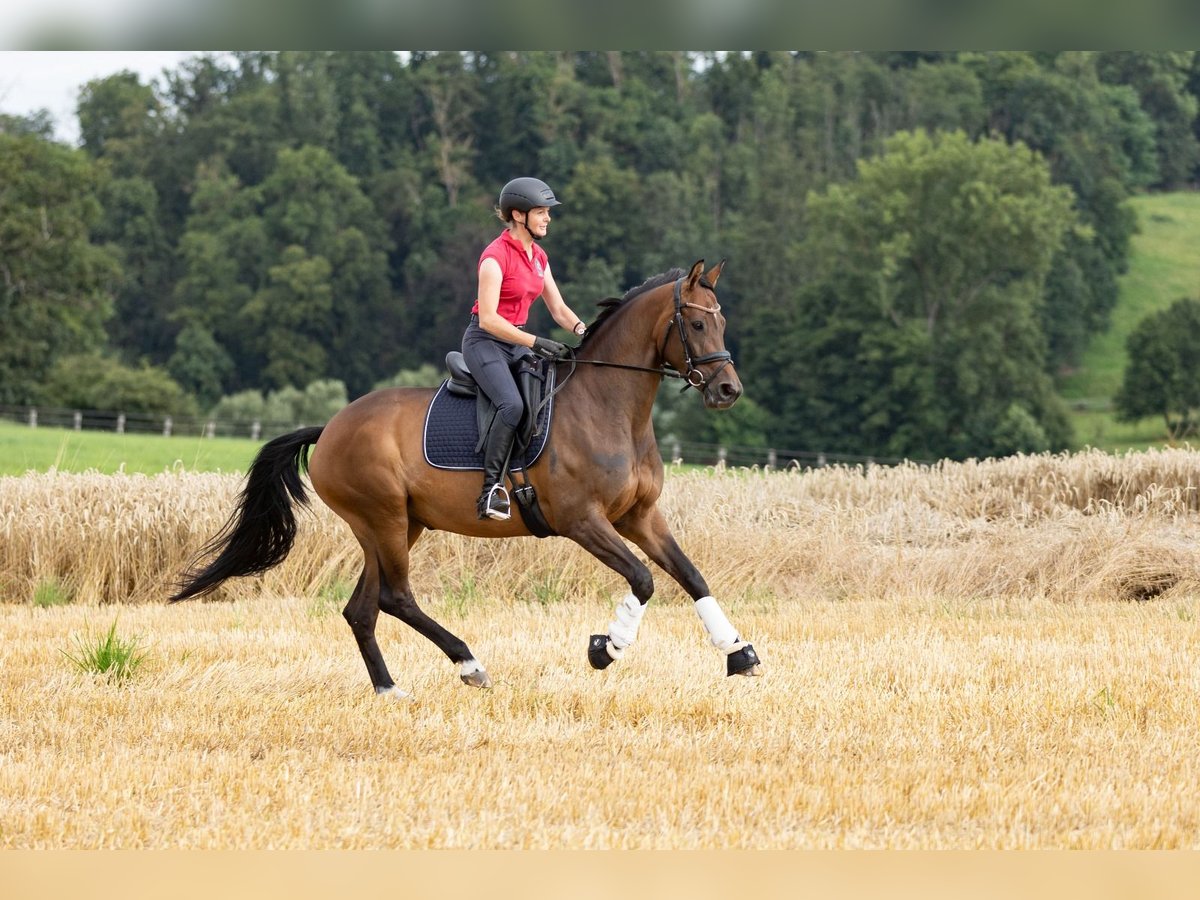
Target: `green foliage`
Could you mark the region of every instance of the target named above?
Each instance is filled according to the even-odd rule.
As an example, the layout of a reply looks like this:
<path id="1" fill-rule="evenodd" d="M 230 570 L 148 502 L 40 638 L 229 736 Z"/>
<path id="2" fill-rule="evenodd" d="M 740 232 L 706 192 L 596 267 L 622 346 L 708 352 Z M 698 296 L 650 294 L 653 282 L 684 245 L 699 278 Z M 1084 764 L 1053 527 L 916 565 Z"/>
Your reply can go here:
<path id="1" fill-rule="evenodd" d="M 444 607 L 458 615 L 464 615 L 473 609 L 477 609 L 484 599 L 484 594 L 477 581 L 474 572 L 465 571 L 456 577 L 442 573 L 440 577 L 443 595 L 442 600 Z"/>
<path id="2" fill-rule="evenodd" d="M 1147 316 L 1130 334 L 1127 344 L 1129 358 L 1121 388 L 1114 399 L 1119 421 L 1131 421 L 1150 416 L 1162 416 L 1172 440 L 1194 435 L 1200 430 L 1200 300 L 1186 298 L 1177 301 L 1165 310 Z"/>
<path id="3" fill-rule="evenodd" d="M 321 423 L 326 422 L 348 403 L 346 387 L 342 382 L 332 379 L 320 379 L 307 384 L 296 408 L 297 420 L 304 422 Z"/>
<path id="4" fill-rule="evenodd" d="M 993 429 L 991 436 L 991 456 L 1005 456 L 1020 453 L 1038 453 L 1052 449 L 1046 430 L 1024 406 L 1018 403 L 1012 403 Z"/>
<path id="5" fill-rule="evenodd" d="M 242 391 L 222 398 L 213 408 L 210 415 L 213 419 L 245 423 L 255 421 L 280 426 L 290 426 L 301 423 L 318 424 L 326 422 L 348 402 L 345 385 L 340 381 L 329 379 L 319 379 L 308 384 L 303 391 L 288 385 L 264 395 L 256 390 Z"/>
<path id="6" fill-rule="evenodd" d="M 860 451 L 924 458 L 994 454 L 997 429 L 1010 420 L 1014 402 L 1032 415 L 1052 447 L 1068 441 L 1066 417 L 1043 370 L 1044 345 L 1037 321 L 1037 302 L 1054 254 L 1074 221 L 1069 190 L 1052 185 L 1045 163 L 1024 147 L 990 140 L 973 143 L 962 134 L 900 133 L 889 140 L 883 156 L 860 163 L 858 179 L 809 197 L 811 282 L 793 312 L 795 323 L 778 331 L 792 337 L 776 400 L 785 416 L 787 446 L 804 450 L 849 433 Z"/>
<path id="7" fill-rule="evenodd" d="M 1141 107 L 1154 123 L 1154 143 L 1158 159 L 1158 186 L 1170 189 L 1190 184 L 1196 166 L 1200 159 L 1200 144 L 1193 130 L 1198 110 L 1198 99 L 1187 89 L 1192 67 L 1193 52 L 1106 51 L 1098 55 L 1097 68 L 1101 78 L 1113 83 L 1129 86 L 1137 93 Z"/>
<path id="8" fill-rule="evenodd" d="M 390 378 L 378 382 L 373 386 L 373 390 L 395 387 L 436 387 L 448 377 L 445 368 L 439 369 L 430 364 L 426 363 L 414 369 L 402 369 Z"/>
<path id="9" fill-rule="evenodd" d="M 308 607 L 308 615 L 312 618 L 323 618 L 340 613 L 345 606 L 354 591 L 354 583 L 336 575 L 320 588 Z"/>
<path id="10" fill-rule="evenodd" d="M 175 349 L 167 363 L 167 369 L 176 382 L 193 395 L 203 407 L 209 407 L 221 397 L 223 384 L 230 378 L 234 369 L 233 361 L 229 355 L 216 341 L 209 330 L 200 324 L 186 325 L 175 338 Z"/>
<path id="11" fill-rule="evenodd" d="M 663 383 L 656 400 L 654 412 L 655 430 L 661 444 L 673 439 L 689 442 L 744 447 L 767 447 L 771 424 L 769 412 L 751 398 L 743 396 L 730 409 L 717 411 L 706 409 L 696 391 L 680 392 L 680 383 L 669 379 Z"/>
<path id="12" fill-rule="evenodd" d="M 138 638 L 123 638 L 116 633 L 117 623 L 115 619 L 106 634 L 100 637 L 85 638 L 77 636 L 75 652 L 61 651 L 66 658 L 72 662 L 79 671 L 88 674 L 105 675 L 110 682 L 123 683 L 132 678 L 148 658 L 146 650 L 140 646 Z"/>
<path id="13" fill-rule="evenodd" d="M 40 402 L 53 406 L 79 409 L 104 410 L 155 415 L 194 415 L 197 410 L 194 400 L 163 370 L 146 364 L 135 368 L 96 354 L 61 357 L 51 368 L 39 393 Z"/>
<path id="14" fill-rule="evenodd" d="M 211 419 L 229 422 L 248 423 L 257 420 L 261 423 L 265 418 L 265 398 L 259 390 L 249 389 L 222 397 L 210 411 L 209 415 Z"/>
<path id="15" fill-rule="evenodd" d="M 38 581 L 32 597 L 32 605 L 37 608 L 47 608 L 70 604 L 74 599 L 72 590 L 54 577 Z"/>
<path id="16" fill-rule="evenodd" d="M 1114 396 L 1120 387 L 1127 358 L 1126 342 L 1133 329 L 1149 314 L 1164 310 L 1176 298 L 1193 295 L 1200 280 L 1200 258 L 1194 250 L 1200 240 L 1200 193 L 1182 193 L 1142 195 L 1132 198 L 1129 205 L 1136 214 L 1138 229 L 1133 238 L 1128 272 L 1120 278 L 1120 303 L 1113 309 L 1109 327 L 1092 339 L 1077 368 L 1061 379 L 1061 390 L 1065 398 L 1096 404 Z"/>
<path id="17" fill-rule="evenodd" d="M 112 311 L 112 288 L 120 272 L 114 253 L 91 242 L 90 233 L 101 213 L 96 196 L 101 176 L 85 155 L 29 133 L 0 135 L 0 184 L 3 192 L 0 220 L 0 403 L 29 403 L 50 367 L 62 356 L 98 349 L 104 339 L 104 324 Z"/>

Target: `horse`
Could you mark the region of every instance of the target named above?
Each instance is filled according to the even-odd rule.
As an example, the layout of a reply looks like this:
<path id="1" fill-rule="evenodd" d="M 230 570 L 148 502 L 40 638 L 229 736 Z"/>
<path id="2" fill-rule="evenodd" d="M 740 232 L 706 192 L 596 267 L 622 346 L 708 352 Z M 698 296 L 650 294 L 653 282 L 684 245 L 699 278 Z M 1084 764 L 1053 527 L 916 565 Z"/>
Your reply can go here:
<path id="1" fill-rule="evenodd" d="M 620 299 L 606 299 L 571 357 L 553 364 L 568 374 L 558 383 L 550 441 L 526 474 L 537 494 L 544 519 L 557 535 L 573 540 L 625 579 L 630 591 L 620 600 L 606 634 L 589 636 L 587 657 L 592 668 L 603 669 L 620 658 L 634 642 L 654 586 L 652 572 L 624 543 L 630 540 L 688 592 L 712 644 L 726 659 L 726 675 L 760 675 L 760 659 L 724 614 L 704 578 L 678 545 L 657 505 L 665 476 L 650 416 L 657 390 L 665 376 L 679 377 L 699 392 L 709 409 L 728 409 L 744 390 L 724 342 L 725 321 L 715 291 L 725 259 L 705 273 L 702 259 L 685 272 L 678 268 L 650 278 Z M 294 509 L 311 501 L 300 473 L 305 470 L 318 497 L 349 525 L 363 552 L 363 568 L 344 611 L 377 695 L 409 696 L 394 684 L 374 633 L 380 611 L 396 617 L 433 642 L 457 667 L 465 685 L 490 688 L 491 678 L 464 641 L 433 619 L 418 605 L 409 582 L 410 551 L 425 529 L 485 538 L 510 538 L 532 534 L 520 516 L 501 521 L 476 518 L 479 472 L 434 468 L 422 453 L 423 422 L 435 392 L 428 388 L 393 388 L 368 393 L 344 407 L 324 426 L 302 428 L 264 444 L 250 467 L 235 510 L 182 577 L 172 602 L 205 595 L 231 577 L 258 574 L 282 562 L 292 547 L 297 527 Z"/>

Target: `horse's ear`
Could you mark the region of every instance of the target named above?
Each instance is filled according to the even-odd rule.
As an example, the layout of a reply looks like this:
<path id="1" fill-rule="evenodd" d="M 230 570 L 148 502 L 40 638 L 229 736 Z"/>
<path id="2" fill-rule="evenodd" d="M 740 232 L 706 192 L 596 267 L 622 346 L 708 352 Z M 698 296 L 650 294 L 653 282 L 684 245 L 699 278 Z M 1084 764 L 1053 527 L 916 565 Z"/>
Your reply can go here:
<path id="1" fill-rule="evenodd" d="M 716 265 L 704 276 L 706 280 L 714 289 L 720 276 L 727 259 L 723 259 Z"/>
<path id="2" fill-rule="evenodd" d="M 687 288 L 694 289 L 703 274 L 704 259 L 700 259 L 694 263 L 687 277 Z"/>

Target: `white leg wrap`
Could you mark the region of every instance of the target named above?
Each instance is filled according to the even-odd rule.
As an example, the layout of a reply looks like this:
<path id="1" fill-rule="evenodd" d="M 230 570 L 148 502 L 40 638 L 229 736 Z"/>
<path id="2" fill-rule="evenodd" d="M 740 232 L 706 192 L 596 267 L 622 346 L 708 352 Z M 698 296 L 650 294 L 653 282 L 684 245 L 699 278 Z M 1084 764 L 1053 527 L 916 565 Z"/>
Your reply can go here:
<path id="1" fill-rule="evenodd" d="M 610 640 L 608 648 L 610 655 L 617 660 L 625 649 L 635 641 L 646 607 L 631 593 L 625 596 L 616 608 L 614 621 L 610 623 L 608 632 Z"/>
<path id="2" fill-rule="evenodd" d="M 747 642 L 741 641 L 737 632 L 720 608 L 716 600 L 711 596 L 700 597 L 695 602 L 695 608 L 714 646 L 727 655 L 745 647 Z"/>

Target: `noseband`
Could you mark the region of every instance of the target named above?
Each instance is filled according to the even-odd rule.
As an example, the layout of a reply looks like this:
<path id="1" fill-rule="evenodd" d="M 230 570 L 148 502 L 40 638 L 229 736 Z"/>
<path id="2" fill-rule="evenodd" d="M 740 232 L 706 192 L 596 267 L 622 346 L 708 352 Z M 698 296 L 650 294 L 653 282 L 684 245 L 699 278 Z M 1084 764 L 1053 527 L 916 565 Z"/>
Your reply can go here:
<path id="1" fill-rule="evenodd" d="M 688 339 L 683 318 L 683 308 L 695 309 L 715 316 L 720 310 L 719 303 L 712 308 L 689 302 L 684 304 L 681 297 L 681 289 L 686 276 L 677 280 L 674 285 L 673 297 L 675 310 L 672 322 L 667 325 L 668 333 L 672 324 L 676 326 L 683 351 L 686 369 L 682 376 L 687 382 L 682 390 L 693 387 L 700 391 L 727 366 L 732 363 L 732 354 L 726 350 L 717 351 L 699 356 L 694 355 Z M 696 366 L 720 360 L 719 364 L 707 378 Z M 713 290 L 712 286 L 701 280 L 702 285 Z"/>

